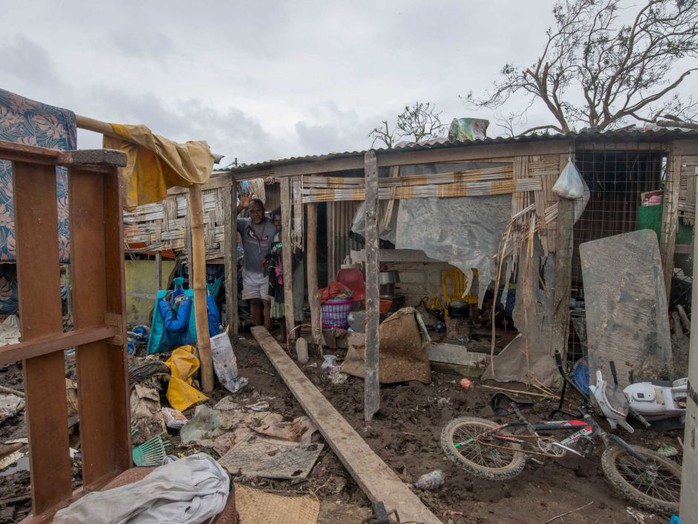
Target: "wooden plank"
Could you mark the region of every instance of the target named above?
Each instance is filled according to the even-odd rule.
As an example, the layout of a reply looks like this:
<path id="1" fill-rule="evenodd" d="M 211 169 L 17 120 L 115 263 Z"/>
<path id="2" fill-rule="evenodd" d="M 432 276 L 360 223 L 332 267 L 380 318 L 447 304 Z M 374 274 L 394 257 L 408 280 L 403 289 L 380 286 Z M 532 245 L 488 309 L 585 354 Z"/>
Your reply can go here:
<path id="1" fill-rule="evenodd" d="M 201 364 L 201 374 L 202 390 L 206 393 L 212 393 L 214 386 L 213 367 L 211 354 L 206 297 L 206 269 L 203 210 L 201 187 L 198 183 L 189 187 L 189 213 L 191 228 L 191 249 L 189 259 L 189 271 L 190 285 L 194 291 L 194 301 L 198 351 Z"/>
<path id="2" fill-rule="evenodd" d="M 429 174 L 409 175 L 400 176 L 391 174 L 391 176 L 379 179 L 379 187 L 417 186 L 435 184 L 448 184 L 461 181 L 478 181 L 511 179 L 513 175 L 511 165 L 496 166 L 497 167 Z M 303 188 L 359 188 L 364 186 L 364 178 L 354 177 L 334 177 L 315 175 L 304 179 Z M 391 171 L 395 171 L 399 166 L 392 166 Z"/>
<path id="3" fill-rule="evenodd" d="M 556 224 L 556 244 L 554 278 L 552 330 L 552 351 L 559 351 L 564 357 L 567 353 L 570 312 L 569 306 L 571 294 L 571 286 L 572 264 L 574 248 L 573 237 L 575 200 L 561 198 L 558 202 L 558 212 Z"/>
<path id="4" fill-rule="evenodd" d="M 321 353 L 324 342 L 322 334 L 321 319 L 321 311 L 317 267 L 317 204 L 309 204 L 306 206 L 307 226 L 307 236 L 306 243 L 307 247 L 306 260 L 308 299 L 310 307 L 311 315 L 312 336 L 314 343 L 318 345 Z"/>
<path id="5" fill-rule="evenodd" d="M 577 142 L 574 146 L 576 150 L 583 151 L 602 151 L 606 150 L 613 151 L 664 151 L 669 149 L 671 143 L 665 142 L 636 141 L 634 142 Z"/>
<path id="6" fill-rule="evenodd" d="M 105 218 L 102 200 L 104 191 L 102 176 L 80 169 L 71 169 L 68 177 L 70 208 L 72 288 L 75 326 L 79 329 L 103 325 L 106 309 L 106 260 L 104 234 Z M 113 454 L 116 437 L 111 409 L 114 399 L 114 390 L 110 387 L 111 373 L 108 356 L 109 347 L 105 340 L 79 345 L 76 349 L 76 358 L 80 415 L 80 432 L 83 474 L 83 482 L 88 489 L 106 475 L 118 471 Z"/>
<path id="7" fill-rule="evenodd" d="M 62 332 L 62 318 L 60 292 L 60 275 L 58 245 L 58 220 L 55 167 L 51 165 L 40 166 L 17 162 L 13 166 L 13 177 L 20 323 L 23 341 L 29 342 L 37 338 Z M 39 514 L 71 496 L 71 464 L 68 439 L 64 360 L 61 351 L 25 360 L 23 364 L 27 414 L 27 427 L 31 451 L 30 462 L 32 489 L 33 513 Z"/>
<path id="8" fill-rule="evenodd" d="M 513 144 L 498 144 L 436 147 L 420 151 L 402 150 L 378 151 L 378 167 L 385 167 L 431 163 L 440 163 L 482 160 L 492 162 L 500 160 L 509 161 L 511 156 L 546 154 L 559 154 L 567 152 L 570 140 L 562 138 L 558 140 L 549 140 L 537 142 L 520 142 Z M 226 171 L 237 180 L 257 178 L 294 176 L 363 169 L 364 163 L 364 152 L 347 154 L 327 155 L 306 161 L 292 160 L 234 169 Z"/>
<path id="9" fill-rule="evenodd" d="M 236 185 L 232 184 L 227 188 L 223 188 L 224 222 L 224 240 L 223 247 L 224 255 L 225 287 L 227 322 L 229 327 L 229 332 L 237 338 L 239 330 L 238 303 L 238 295 L 237 284 L 238 280 L 237 267 L 237 214 Z"/>
<path id="10" fill-rule="evenodd" d="M 678 204 L 680 187 L 681 165 L 681 156 L 672 153 L 669 157 L 669 162 L 663 200 L 662 231 L 660 242 L 660 251 L 664 268 L 665 281 L 667 301 L 670 300 L 671 283 L 673 275 L 676 233 L 678 229 Z"/>
<path id="11" fill-rule="evenodd" d="M 95 327 L 75 330 L 57 335 L 50 335 L 36 338 L 16 344 L 0 347 L 0 366 L 68 349 L 80 345 L 114 338 L 118 333 L 114 327 L 108 326 Z"/>
<path id="12" fill-rule="evenodd" d="M 60 151 L 19 144 L 0 140 L 0 159 L 15 161 L 22 163 L 31 162 L 32 164 L 55 165 Z"/>
<path id="13" fill-rule="evenodd" d="M 378 169 L 375 151 L 368 151 L 365 157 L 365 186 L 366 190 L 365 215 L 366 285 L 366 338 L 365 361 L 364 400 L 364 419 L 369 422 L 380 407 L 379 358 L 380 345 L 379 336 L 379 253 L 378 220 L 379 205 L 378 196 Z"/>
<path id="14" fill-rule="evenodd" d="M 368 445 L 294 363 L 268 332 L 262 327 L 252 327 L 251 332 L 283 380 L 346 468 L 370 500 L 374 502 L 382 501 L 388 510 L 397 509 L 403 522 L 413 521 L 428 524 L 436 524 L 441 522 L 399 478 Z"/>
<path id="15" fill-rule="evenodd" d="M 291 336 L 294 325 L 293 300 L 293 271 L 292 266 L 293 252 L 292 254 L 293 246 L 291 239 L 292 220 L 290 199 L 291 181 L 288 177 L 281 180 L 280 188 L 281 208 L 281 220 L 282 226 L 281 233 L 283 249 L 282 253 L 284 300 L 284 311 L 287 336 Z"/>
<path id="16" fill-rule="evenodd" d="M 113 418 L 114 444 L 114 463 L 118 469 L 126 470 L 131 466 L 130 415 L 128 368 L 128 359 L 126 343 L 125 280 L 124 258 L 122 194 L 120 187 L 120 171 L 116 169 L 103 177 L 104 193 L 101 200 L 104 207 L 104 240 L 106 281 L 106 307 L 105 322 L 116 329 L 118 336 L 110 342 L 107 352 L 111 372 L 110 381 L 106 384 L 111 390 L 111 414 Z"/>
<path id="17" fill-rule="evenodd" d="M 496 181 L 470 182 L 458 182 L 447 184 L 435 184 L 419 186 L 391 187 L 383 187 L 378 189 L 378 196 L 380 200 L 439 197 L 443 198 L 469 196 L 487 196 L 535 191 L 542 191 L 542 184 L 539 178 L 521 178 L 516 180 L 509 179 Z M 351 201 L 365 200 L 365 191 L 363 187 L 354 188 L 335 188 L 327 189 L 307 188 L 302 190 L 304 203 L 318 202 Z"/>
<path id="18" fill-rule="evenodd" d="M 698 155 L 698 140 L 692 139 L 694 140 L 677 140 L 673 141 L 671 149 L 674 155 Z"/>
<path id="19" fill-rule="evenodd" d="M 468 366 L 480 366 L 484 367 L 488 363 L 490 358 L 488 354 L 469 352 L 465 346 L 456 344 L 442 343 L 432 343 L 427 346 L 427 354 L 430 361 Z"/>
<path id="20" fill-rule="evenodd" d="M 228 171 L 219 175 L 217 174 L 212 175 L 206 183 L 201 186 L 202 191 L 206 191 L 218 189 L 224 189 L 229 188 L 235 184 L 235 180 Z M 175 187 L 168 189 L 168 196 L 179 195 L 185 195 L 189 192 L 187 187 Z"/>

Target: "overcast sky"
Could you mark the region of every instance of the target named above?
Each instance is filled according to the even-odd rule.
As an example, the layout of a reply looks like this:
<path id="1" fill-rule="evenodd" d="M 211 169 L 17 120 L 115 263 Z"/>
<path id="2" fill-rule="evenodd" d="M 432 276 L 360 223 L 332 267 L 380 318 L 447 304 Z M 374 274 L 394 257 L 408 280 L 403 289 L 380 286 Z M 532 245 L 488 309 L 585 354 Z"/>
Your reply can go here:
<path id="1" fill-rule="evenodd" d="M 159 134 L 178 141 L 206 140 L 215 152 L 225 155 L 222 166 L 237 159 L 245 163 L 312 154 L 368 149 L 372 143 L 366 134 L 383 119 L 393 120 L 406 104 L 422 101 L 435 103 L 447 123 L 454 117 L 475 116 L 491 119 L 489 136 L 504 134 L 494 121 L 494 113 L 466 108 L 458 95 L 484 92 L 507 61 L 526 66 L 534 61 L 545 40 L 544 30 L 552 22 L 552 0 L 523 0 L 247 1 L 122 0 L 118 2 L 64 0 L 6 2 L 0 32 L 0 87 L 26 97 L 73 110 L 78 114 L 111 122 L 146 125 Z M 530 126 L 551 121 L 544 109 L 533 106 L 527 119 Z M 100 147 L 96 134 L 79 133 L 79 148 Z"/>

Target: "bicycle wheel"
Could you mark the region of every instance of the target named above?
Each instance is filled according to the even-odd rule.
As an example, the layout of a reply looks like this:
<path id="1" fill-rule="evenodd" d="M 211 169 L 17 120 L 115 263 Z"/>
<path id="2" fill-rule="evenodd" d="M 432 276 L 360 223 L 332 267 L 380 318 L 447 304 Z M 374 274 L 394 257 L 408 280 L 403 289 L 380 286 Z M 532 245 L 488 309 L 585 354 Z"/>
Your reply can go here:
<path id="1" fill-rule="evenodd" d="M 455 463 L 474 475 L 491 480 L 499 480 L 513 478 L 521 472 L 525 465 L 525 459 L 520 444 L 506 441 L 487 436 L 487 433 L 499 425 L 485 419 L 470 417 L 460 417 L 450 421 L 443 429 L 441 435 L 441 445 L 447 457 Z"/>
<path id="2" fill-rule="evenodd" d="M 601 462 L 604 473 L 613 486 L 626 497 L 645 509 L 670 513 L 678 513 L 681 483 L 681 467 L 669 459 L 651 450 L 637 446 L 633 447 L 648 460 L 650 467 L 618 446 L 608 446 L 603 453 Z"/>

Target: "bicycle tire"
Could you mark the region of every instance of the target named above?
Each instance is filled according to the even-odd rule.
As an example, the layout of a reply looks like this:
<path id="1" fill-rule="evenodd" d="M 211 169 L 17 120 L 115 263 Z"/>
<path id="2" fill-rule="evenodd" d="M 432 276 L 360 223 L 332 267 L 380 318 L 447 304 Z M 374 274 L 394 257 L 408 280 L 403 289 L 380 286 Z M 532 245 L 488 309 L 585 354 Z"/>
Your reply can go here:
<path id="1" fill-rule="evenodd" d="M 512 478 L 520 474 L 525 465 L 525 457 L 520 444 L 504 441 L 496 441 L 494 444 L 513 450 L 509 452 L 498 447 L 486 446 L 475 444 L 455 446 L 454 440 L 460 442 L 479 435 L 499 426 L 489 420 L 472 417 L 460 417 L 450 421 L 442 430 L 440 442 L 447 457 L 456 464 L 473 475 L 490 480 L 502 480 Z"/>
<path id="2" fill-rule="evenodd" d="M 633 447 L 659 469 L 655 472 L 647 472 L 646 465 L 623 449 L 617 446 L 608 446 L 602 454 L 601 461 L 602 468 L 607 478 L 616 490 L 639 506 L 647 510 L 678 514 L 680 493 L 681 475 L 681 469 L 679 465 L 667 458 L 651 450 L 637 446 Z"/>

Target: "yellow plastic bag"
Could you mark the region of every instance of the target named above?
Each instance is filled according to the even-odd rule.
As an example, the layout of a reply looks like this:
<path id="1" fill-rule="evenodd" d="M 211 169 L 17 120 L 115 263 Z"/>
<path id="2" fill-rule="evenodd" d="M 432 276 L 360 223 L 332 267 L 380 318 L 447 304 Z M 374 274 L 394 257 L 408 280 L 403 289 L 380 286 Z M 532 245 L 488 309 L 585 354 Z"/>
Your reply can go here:
<path id="1" fill-rule="evenodd" d="M 180 411 L 183 411 L 192 405 L 209 399 L 205 395 L 192 386 L 192 377 L 198 369 L 200 365 L 198 358 L 194 354 L 195 347 L 187 345 L 175 349 L 165 364 L 171 370 L 171 375 L 166 396 L 172 407 Z"/>

